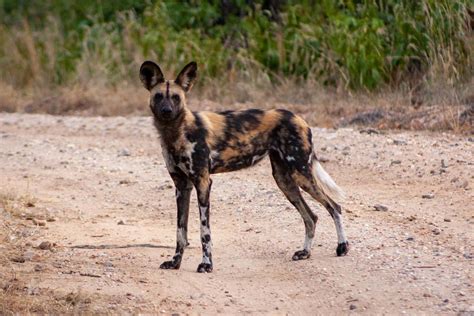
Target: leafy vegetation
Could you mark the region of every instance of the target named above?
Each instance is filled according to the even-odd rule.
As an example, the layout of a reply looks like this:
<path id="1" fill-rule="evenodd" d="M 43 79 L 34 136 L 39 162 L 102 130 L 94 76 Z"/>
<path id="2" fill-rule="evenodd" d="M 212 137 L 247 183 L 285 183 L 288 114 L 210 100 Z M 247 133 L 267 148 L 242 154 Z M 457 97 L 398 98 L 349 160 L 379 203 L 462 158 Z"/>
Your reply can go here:
<path id="1" fill-rule="evenodd" d="M 286 80 L 303 81 L 314 80 L 323 84 L 351 89 L 375 89 L 403 84 L 410 78 L 439 78 L 454 83 L 472 75 L 472 35 L 469 23 L 469 0 L 380 0 L 262 1 L 242 0 L 222 1 L 174 0 L 142 1 L 130 0 L 112 1 L 90 0 L 77 1 L 57 0 L 0 0 L 0 81 L 16 87 L 52 87 L 93 82 L 112 85 L 125 81 L 136 82 L 138 65 L 145 59 L 154 59 L 173 74 L 188 61 L 195 60 L 201 65 L 202 82 L 230 83 L 244 81 L 279 83 Z"/>

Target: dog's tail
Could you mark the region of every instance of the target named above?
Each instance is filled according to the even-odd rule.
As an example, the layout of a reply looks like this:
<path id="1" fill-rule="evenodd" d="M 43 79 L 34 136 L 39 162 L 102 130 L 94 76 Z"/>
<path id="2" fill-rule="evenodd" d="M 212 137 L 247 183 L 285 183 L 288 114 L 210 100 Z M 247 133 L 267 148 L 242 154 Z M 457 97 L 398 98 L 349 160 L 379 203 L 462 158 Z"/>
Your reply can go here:
<path id="1" fill-rule="evenodd" d="M 313 163 L 313 174 L 318 186 L 322 189 L 324 193 L 337 200 L 342 200 L 345 198 L 345 194 L 343 190 L 339 187 L 331 177 L 325 170 L 317 159 L 318 158 L 313 158 L 312 165 Z"/>

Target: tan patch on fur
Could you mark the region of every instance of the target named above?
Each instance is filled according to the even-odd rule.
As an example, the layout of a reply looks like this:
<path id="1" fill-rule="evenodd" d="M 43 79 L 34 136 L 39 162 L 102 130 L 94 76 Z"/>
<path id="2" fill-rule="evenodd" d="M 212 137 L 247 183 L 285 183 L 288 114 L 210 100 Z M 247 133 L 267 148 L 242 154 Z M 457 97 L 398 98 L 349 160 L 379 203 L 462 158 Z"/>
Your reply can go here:
<path id="1" fill-rule="evenodd" d="M 281 113 L 275 110 L 270 110 L 265 112 L 263 118 L 262 117 L 261 129 L 267 131 L 274 128 L 280 121 L 282 116 Z"/>
<path id="2" fill-rule="evenodd" d="M 291 176 L 293 176 L 292 177 L 298 185 L 298 186 L 303 187 L 307 189 L 311 188 L 313 183 L 304 176 L 300 174 L 301 173 L 295 171 Z"/>
<path id="3" fill-rule="evenodd" d="M 295 171 L 291 176 L 296 183 L 300 187 L 305 191 L 309 193 L 312 197 L 320 201 L 323 197 L 321 194 L 322 190 L 318 185 L 318 184 L 313 178 L 309 179 L 298 172 Z"/>
<path id="4" fill-rule="evenodd" d="M 198 186 L 199 192 L 201 193 L 200 196 L 198 196 L 199 201 L 203 201 L 206 200 L 207 196 L 207 193 L 209 189 L 210 183 L 209 173 L 207 171 L 200 175 L 200 180 Z"/>
<path id="5" fill-rule="evenodd" d="M 324 193 L 324 189 L 317 180 L 313 178 L 309 179 L 304 176 L 298 172 L 295 171 L 291 176 L 297 184 L 299 186 L 305 191 L 309 193 L 312 197 L 321 203 L 325 203 L 328 199 L 327 195 Z"/>
<path id="6" fill-rule="evenodd" d="M 170 96 L 174 94 L 175 94 L 179 95 L 181 99 L 183 104 L 185 104 L 186 96 L 185 98 L 185 93 L 184 91 L 179 85 L 175 84 L 173 80 L 168 80 L 169 84 L 169 92 Z M 163 93 L 164 96 L 166 93 L 167 86 L 166 82 L 165 82 L 155 86 L 150 92 L 151 95 L 154 95 L 159 92 Z"/>
<path id="7" fill-rule="evenodd" d="M 225 161 L 229 161 L 230 159 L 234 157 L 239 156 L 243 153 L 242 152 L 241 150 L 236 150 L 230 147 L 228 147 L 220 153 L 220 158 Z"/>
<path id="8" fill-rule="evenodd" d="M 266 111 L 260 119 L 260 124 L 254 129 L 250 130 L 246 133 L 241 136 L 239 140 L 242 143 L 248 144 L 254 138 L 258 135 L 268 135 L 276 126 L 280 122 L 281 118 L 281 113 L 274 110 L 269 110 L 271 111 Z"/>
<path id="9" fill-rule="evenodd" d="M 177 85 L 172 82 L 170 82 L 169 92 L 170 96 L 174 94 L 175 94 L 179 95 L 183 103 L 185 103 L 185 93 L 181 87 Z M 166 91 L 166 86 L 165 89 Z"/>
<path id="10" fill-rule="evenodd" d="M 303 146 L 303 147 L 307 152 L 307 150 L 311 150 L 311 145 L 308 141 L 308 136 L 309 126 L 305 120 L 296 114 L 292 119 L 292 121 L 295 125 L 302 140 Z"/>
<path id="11" fill-rule="evenodd" d="M 218 139 L 223 136 L 226 127 L 225 116 L 214 112 L 204 111 L 199 112 L 204 125 L 208 131 L 207 139 L 206 140 L 208 144 L 212 147 L 216 144 Z"/>
<path id="12" fill-rule="evenodd" d="M 195 126 L 195 117 L 193 113 L 188 109 L 187 109 L 185 105 L 184 104 L 185 109 L 184 107 L 185 114 L 183 127 L 185 126 L 189 127 L 191 126 Z"/>

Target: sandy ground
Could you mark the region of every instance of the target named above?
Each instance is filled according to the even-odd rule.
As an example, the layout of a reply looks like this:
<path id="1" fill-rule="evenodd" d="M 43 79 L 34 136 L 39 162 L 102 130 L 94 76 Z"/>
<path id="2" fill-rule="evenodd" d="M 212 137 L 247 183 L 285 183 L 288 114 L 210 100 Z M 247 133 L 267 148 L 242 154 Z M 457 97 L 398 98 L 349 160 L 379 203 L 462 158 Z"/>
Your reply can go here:
<path id="1" fill-rule="evenodd" d="M 159 264 L 173 255 L 175 243 L 175 207 L 173 186 L 164 165 L 156 133 L 148 117 L 110 118 L 59 117 L 43 115 L 0 114 L 0 191 L 3 201 L 0 207 L 0 314 L 13 311 L 48 312 L 95 312 L 102 313 L 133 312 L 195 314 L 236 313 L 273 314 L 407 314 L 474 314 L 474 194 L 474 143 L 472 138 L 448 134 L 361 131 L 353 129 L 314 129 L 314 142 L 326 169 L 347 193 L 344 212 L 346 231 L 352 247 L 347 257 L 335 257 L 337 240 L 333 221 L 325 210 L 307 195 L 306 200 L 319 217 L 312 258 L 294 263 L 290 256 L 303 245 L 304 231 L 300 216 L 279 191 L 273 180 L 267 158 L 254 168 L 232 173 L 215 175 L 211 200 L 211 225 L 213 236 L 214 273 L 201 275 L 195 272 L 200 259 L 198 208 L 193 194 L 190 217 L 190 241 L 180 271 L 159 270 Z M 385 206 L 387 211 L 375 211 L 376 203 Z"/>

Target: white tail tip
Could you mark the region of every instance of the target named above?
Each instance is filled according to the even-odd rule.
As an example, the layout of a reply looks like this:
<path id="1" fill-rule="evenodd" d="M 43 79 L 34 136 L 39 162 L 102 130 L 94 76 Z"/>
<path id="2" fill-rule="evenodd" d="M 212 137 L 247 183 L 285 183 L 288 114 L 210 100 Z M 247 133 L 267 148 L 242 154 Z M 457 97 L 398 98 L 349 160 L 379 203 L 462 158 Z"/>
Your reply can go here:
<path id="1" fill-rule="evenodd" d="M 322 166 L 319 161 L 315 160 L 314 164 L 315 170 L 314 169 L 315 176 L 317 181 L 325 192 L 333 198 L 339 200 L 343 200 L 345 197 L 345 193 L 335 182 Z"/>

